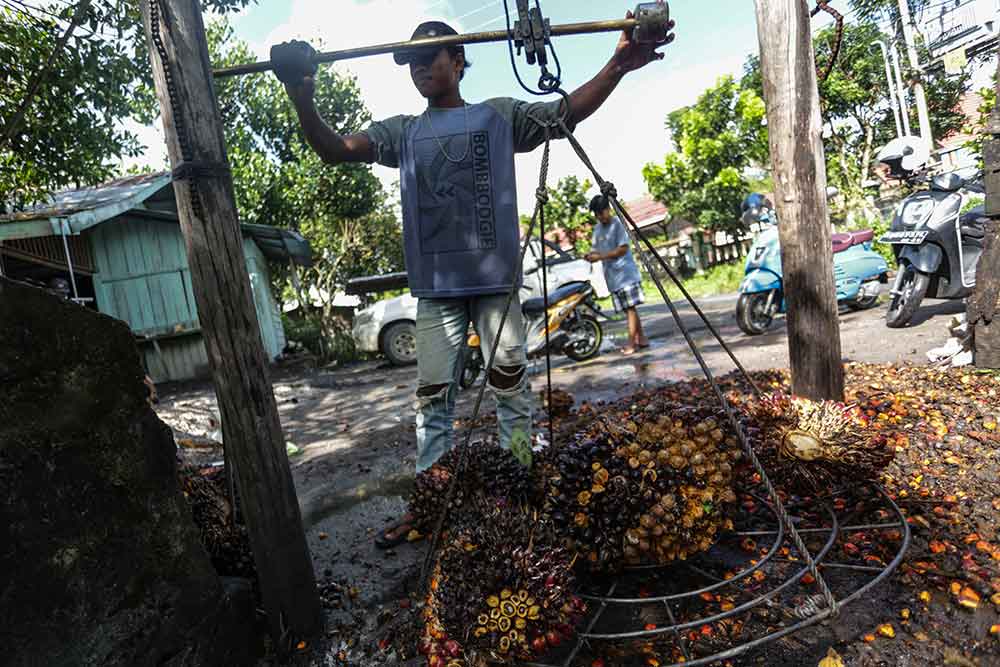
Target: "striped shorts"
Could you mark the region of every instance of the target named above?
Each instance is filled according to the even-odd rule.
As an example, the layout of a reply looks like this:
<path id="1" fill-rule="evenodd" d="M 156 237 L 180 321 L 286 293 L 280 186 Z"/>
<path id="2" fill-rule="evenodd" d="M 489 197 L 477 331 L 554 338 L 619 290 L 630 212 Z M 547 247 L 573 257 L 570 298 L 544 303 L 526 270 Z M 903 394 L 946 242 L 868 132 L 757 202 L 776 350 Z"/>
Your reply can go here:
<path id="1" fill-rule="evenodd" d="M 632 283 L 612 293 L 612 300 L 616 311 L 621 312 L 644 303 L 644 294 L 640 283 Z"/>

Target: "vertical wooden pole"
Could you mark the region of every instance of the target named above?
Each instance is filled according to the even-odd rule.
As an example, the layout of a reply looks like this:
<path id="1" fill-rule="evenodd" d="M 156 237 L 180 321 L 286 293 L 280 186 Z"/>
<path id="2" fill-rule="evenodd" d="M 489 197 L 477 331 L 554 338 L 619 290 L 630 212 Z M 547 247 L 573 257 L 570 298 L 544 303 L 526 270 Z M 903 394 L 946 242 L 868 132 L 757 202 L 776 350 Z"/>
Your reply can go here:
<path id="1" fill-rule="evenodd" d="M 975 365 L 985 368 L 1000 368 L 1000 322 L 995 321 L 995 316 L 1000 308 L 1000 240 L 1000 106 L 994 108 L 987 127 L 983 153 L 986 192 L 985 213 L 990 219 L 987 225 L 984 251 L 977 266 L 976 289 L 967 306 L 967 319 L 970 326 L 974 327 Z M 996 90 L 1000 93 L 1000 79 L 997 79 Z M 1000 76 L 1000 59 L 998 59 L 998 76 Z"/>
<path id="2" fill-rule="evenodd" d="M 231 177 L 228 171 L 223 129 L 212 77 L 199 0 L 141 0 L 140 7 L 150 48 L 155 87 L 162 111 L 170 161 L 175 170 L 184 163 L 200 163 L 194 180 L 175 180 L 174 189 L 190 267 L 194 294 L 220 408 L 225 447 L 234 466 L 271 633 L 278 643 L 315 635 L 322 629 L 323 620 L 310 553 L 306 542 L 280 424 L 247 273 Z"/>
<path id="3" fill-rule="evenodd" d="M 809 12 L 806 0 L 756 0 L 756 8 L 764 93 L 766 105 L 783 271 L 784 296 L 787 306 L 787 327 L 793 393 L 813 399 L 843 400 L 844 381 L 837 305 L 833 273 L 832 245 L 826 194 L 825 158 L 821 138 L 821 122 Z"/>

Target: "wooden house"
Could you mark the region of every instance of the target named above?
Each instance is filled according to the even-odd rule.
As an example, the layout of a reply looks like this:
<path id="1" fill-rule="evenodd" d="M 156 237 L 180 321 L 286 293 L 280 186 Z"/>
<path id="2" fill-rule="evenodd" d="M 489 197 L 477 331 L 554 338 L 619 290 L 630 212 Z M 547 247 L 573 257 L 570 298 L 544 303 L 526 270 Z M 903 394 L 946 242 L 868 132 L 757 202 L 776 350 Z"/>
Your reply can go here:
<path id="1" fill-rule="evenodd" d="M 27 211 L 0 216 L 0 275 L 45 287 L 127 323 L 135 335 L 148 373 L 156 382 L 185 380 L 207 375 L 208 362 L 191 285 L 191 275 L 177 213 L 171 174 L 160 173 L 123 178 L 100 186 L 58 193 L 48 202 Z M 274 361 L 287 346 L 279 309 L 271 288 L 269 263 L 311 265 L 311 248 L 298 233 L 263 225 L 242 225 L 244 253 L 266 355 Z"/>

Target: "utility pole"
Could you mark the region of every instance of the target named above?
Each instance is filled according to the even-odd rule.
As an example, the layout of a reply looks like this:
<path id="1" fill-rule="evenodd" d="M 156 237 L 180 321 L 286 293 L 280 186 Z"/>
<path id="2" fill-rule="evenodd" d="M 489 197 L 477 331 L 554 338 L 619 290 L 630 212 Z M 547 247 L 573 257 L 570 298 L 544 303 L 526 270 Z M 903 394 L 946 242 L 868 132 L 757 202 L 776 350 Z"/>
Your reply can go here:
<path id="1" fill-rule="evenodd" d="M 787 316 L 788 341 L 793 393 L 815 400 L 844 398 L 844 374 L 834 276 L 831 234 L 827 201 L 825 161 L 821 136 L 822 128 L 809 11 L 805 0 L 756 0 L 756 8 L 760 55 L 778 219 Z"/>
<path id="2" fill-rule="evenodd" d="M 975 365 L 982 368 L 1000 368 L 1000 323 L 994 319 L 1000 307 L 1000 107 L 994 107 L 986 130 L 987 136 L 984 142 L 983 155 L 986 192 L 985 213 L 989 218 L 986 229 L 985 247 L 977 266 L 975 291 L 967 306 L 967 320 L 974 333 L 974 349 Z M 1000 79 L 997 79 L 996 88 L 1000 93 Z M 998 59 L 998 76 L 1000 76 L 1000 59 Z"/>
<path id="3" fill-rule="evenodd" d="M 880 39 L 872 42 L 872 45 L 876 45 L 880 47 L 883 58 L 889 94 L 890 104 L 892 108 L 898 138 L 904 136 L 901 116 L 900 103 L 900 98 L 897 93 L 897 88 L 893 78 L 887 48 L 885 42 Z"/>
<path id="4" fill-rule="evenodd" d="M 909 0 L 898 0 L 903 34 L 910 66 L 916 73 L 913 83 L 914 94 L 917 110 L 921 136 L 931 153 L 934 149 L 934 145 L 925 92 L 923 85 L 923 69 L 920 64 L 915 42 L 914 29 L 908 4 Z"/>
<path id="5" fill-rule="evenodd" d="M 906 96 L 906 88 L 902 79 L 901 68 L 898 52 L 894 44 L 891 46 L 892 62 L 895 77 L 901 116 L 902 120 L 904 136 L 911 136 L 910 113 L 908 103 Z"/>
<path id="6" fill-rule="evenodd" d="M 150 51 L 155 86 L 161 109 L 170 160 L 175 173 L 174 189 L 191 272 L 193 290 L 219 404 L 227 458 L 234 466 L 241 504 L 248 529 L 269 627 L 279 651 L 298 639 L 317 635 L 322 629 L 323 620 L 311 557 L 305 538 L 250 287 L 217 98 L 214 88 L 199 0 L 139 0 Z"/>

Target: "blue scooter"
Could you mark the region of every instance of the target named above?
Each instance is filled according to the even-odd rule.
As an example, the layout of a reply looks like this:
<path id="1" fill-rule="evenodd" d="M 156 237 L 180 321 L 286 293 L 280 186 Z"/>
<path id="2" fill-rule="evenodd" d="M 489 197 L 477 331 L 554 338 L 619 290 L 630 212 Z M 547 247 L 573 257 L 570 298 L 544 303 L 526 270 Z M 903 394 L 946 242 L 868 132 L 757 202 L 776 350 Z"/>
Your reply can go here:
<path id="1" fill-rule="evenodd" d="M 757 193 L 747 196 L 742 205 L 743 221 L 748 227 L 755 222 L 765 227 L 757 237 L 750 249 L 745 267 L 745 277 L 740 286 L 736 315 L 739 328 L 748 335 L 761 335 L 770 328 L 775 314 L 786 312 L 777 222 L 772 204 L 764 197 Z M 877 305 L 882 285 L 888 281 L 888 265 L 882 257 L 871 249 L 874 234 L 872 230 L 833 234 L 834 270 L 838 304 L 854 310 L 868 309 Z"/>

